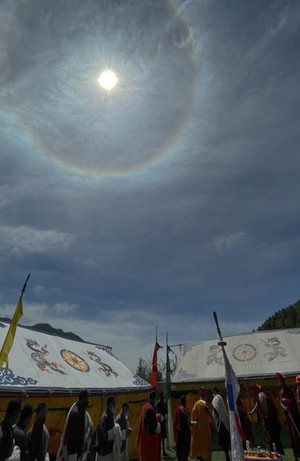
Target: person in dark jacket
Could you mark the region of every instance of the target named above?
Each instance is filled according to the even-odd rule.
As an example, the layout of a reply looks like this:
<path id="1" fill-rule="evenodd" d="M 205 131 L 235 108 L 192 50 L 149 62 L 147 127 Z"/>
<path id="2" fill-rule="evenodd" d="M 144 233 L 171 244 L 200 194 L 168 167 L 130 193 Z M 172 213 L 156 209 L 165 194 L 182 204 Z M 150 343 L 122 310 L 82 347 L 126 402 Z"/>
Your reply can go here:
<path id="1" fill-rule="evenodd" d="M 121 452 L 121 456 L 120 460 L 123 461 L 127 461 L 127 440 L 128 436 L 132 431 L 129 424 L 128 417 L 129 407 L 129 403 L 125 401 L 122 405 L 122 409 L 118 416 L 117 416 L 115 421 L 120 427 L 122 439 Z"/>
<path id="2" fill-rule="evenodd" d="M 272 400 L 271 396 L 265 393 L 260 385 L 254 384 L 251 388 L 252 393 L 255 404 L 253 408 L 249 413 L 251 415 L 256 412 L 260 423 L 262 427 L 266 429 L 269 435 L 268 440 L 271 450 L 274 444 L 275 444 L 277 452 L 282 455 L 286 454 L 285 453 L 280 439 L 281 425 L 278 419 L 277 412 L 276 408 Z"/>
<path id="3" fill-rule="evenodd" d="M 106 406 L 106 410 L 102 413 L 97 430 L 98 444 L 98 454 L 101 456 L 105 456 L 113 453 L 114 441 L 113 429 L 115 424 L 114 421 L 114 416 L 116 408 L 115 397 L 111 396 L 107 398 Z"/>
<path id="4" fill-rule="evenodd" d="M 161 392 L 159 401 L 157 402 L 156 407 L 156 412 L 161 415 L 160 416 L 161 434 L 162 449 L 163 451 L 163 455 L 165 458 L 167 454 L 165 450 L 165 441 L 167 437 L 167 406 L 165 401 L 163 392 Z"/>
<path id="5" fill-rule="evenodd" d="M 14 443 L 13 426 L 18 422 L 21 411 L 21 403 L 19 399 L 14 399 L 9 402 L 7 407 L 5 416 L 3 420 L 0 425 L 0 460 L 3 461 L 7 458 L 9 458 L 13 455 L 14 449 Z"/>
<path id="6" fill-rule="evenodd" d="M 71 406 L 66 419 L 56 459 L 56 461 L 66 461 L 70 456 L 74 460 L 81 460 L 88 454 L 93 431 L 93 426 L 91 418 L 87 410 L 89 403 L 89 390 L 83 389 L 80 393 L 77 401 Z"/>
<path id="7" fill-rule="evenodd" d="M 48 446 L 49 436 L 48 430 L 45 424 L 46 420 L 47 408 L 45 403 L 40 403 L 36 410 L 36 416 L 35 420 L 33 424 L 27 432 L 28 454 L 28 461 L 44 461 L 48 450 Z"/>

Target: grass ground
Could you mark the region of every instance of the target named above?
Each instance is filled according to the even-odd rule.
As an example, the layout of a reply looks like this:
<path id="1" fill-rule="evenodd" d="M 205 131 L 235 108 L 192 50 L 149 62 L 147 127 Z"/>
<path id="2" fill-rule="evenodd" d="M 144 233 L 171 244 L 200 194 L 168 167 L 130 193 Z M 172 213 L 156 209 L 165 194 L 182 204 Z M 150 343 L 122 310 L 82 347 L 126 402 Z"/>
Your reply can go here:
<path id="1" fill-rule="evenodd" d="M 212 454 L 212 461 L 225 461 L 225 456 L 223 452 L 224 451 L 213 451 Z M 282 458 L 283 461 L 294 461 L 294 458 L 292 449 L 288 448 L 286 449 L 285 450 L 285 454 Z M 174 449 L 169 449 L 167 450 L 168 456 L 164 458 L 162 456 L 162 460 L 170 461 L 173 460 L 177 459 L 176 457 L 176 453 Z M 192 461 L 192 458 L 189 458 L 190 461 Z"/>

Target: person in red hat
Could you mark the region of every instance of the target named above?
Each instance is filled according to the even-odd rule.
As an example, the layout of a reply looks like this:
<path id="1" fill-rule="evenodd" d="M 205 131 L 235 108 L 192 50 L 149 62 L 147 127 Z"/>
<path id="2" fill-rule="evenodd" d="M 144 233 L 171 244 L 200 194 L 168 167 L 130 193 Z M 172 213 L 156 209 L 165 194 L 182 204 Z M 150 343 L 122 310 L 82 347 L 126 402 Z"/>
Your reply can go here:
<path id="1" fill-rule="evenodd" d="M 286 418 L 291 444 L 293 451 L 295 461 L 297 461 L 300 456 L 300 419 L 297 405 L 296 400 L 293 393 L 291 389 L 287 387 L 285 378 L 281 373 L 276 373 L 276 377 L 279 382 L 280 386 L 280 391 L 279 395 L 280 399 L 280 403 L 285 412 Z"/>
<path id="2" fill-rule="evenodd" d="M 277 411 L 275 406 L 270 396 L 263 392 L 262 388 L 259 384 L 254 384 L 250 389 L 252 393 L 255 404 L 253 408 L 249 413 L 249 416 L 256 412 L 260 423 L 262 427 L 266 429 L 269 435 L 269 439 L 268 442 L 272 450 L 273 444 L 275 444 L 278 454 L 285 454 L 280 438 L 281 426 L 278 419 L 277 415 Z"/>

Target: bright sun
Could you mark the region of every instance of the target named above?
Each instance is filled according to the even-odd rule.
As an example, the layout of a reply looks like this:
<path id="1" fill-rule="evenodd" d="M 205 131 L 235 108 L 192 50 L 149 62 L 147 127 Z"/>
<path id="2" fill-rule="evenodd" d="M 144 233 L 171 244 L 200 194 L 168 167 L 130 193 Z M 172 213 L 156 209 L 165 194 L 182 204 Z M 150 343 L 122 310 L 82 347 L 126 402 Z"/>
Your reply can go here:
<path id="1" fill-rule="evenodd" d="M 109 91 L 113 89 L 116 85 L 118 81 L 116 74 L 111 70 L 107 70 L 103 72 L 102 72 L 98 80 L 98 83 L 107 91 Z"/>

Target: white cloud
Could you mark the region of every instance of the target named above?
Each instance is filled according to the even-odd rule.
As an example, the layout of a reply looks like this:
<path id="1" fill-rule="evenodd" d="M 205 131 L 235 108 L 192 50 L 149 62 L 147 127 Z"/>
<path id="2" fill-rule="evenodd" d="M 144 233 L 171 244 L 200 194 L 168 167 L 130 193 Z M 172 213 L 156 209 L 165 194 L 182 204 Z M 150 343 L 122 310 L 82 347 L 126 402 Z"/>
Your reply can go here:
<path id="1" fill-rule="evenodd" d="M 13 255 L 18 256 L 26 254 L 41 253 L 46 253 L 50 250 L 68 247 L 72 243 L 74 238 L 71 234 L 61 232 L 54 230 L 41 230 L 26 226 L 0 226 L 0 248 L 5 251 L 9 251 Z"/>
<path id="2" fill-rule="evenodd" d="M 36 323 L 48 323 L 52 326 L 76 334 L 86 341 L 112 346 L 114 354 L 134 372 L 137 368 L 139 358 L 151 357 L 155 340 L 155 327 L 158 326 L 158 340 L 161 345 L 165 346 L 165 335 L 168 331 L 169 339 L 169 344 L 176 344 L 217 338 L 216 328 L 212 317 L 193 314 L 171 314 L 154 313 L 149 310 L 144 311 L 126 310 L 113 311 L 108 315 L 104 315 L 100 312 L 92 319 L 84 319 L 76 316 L 77 306 L 64 303 L 50 306 L 45 303 L 41 304 L 32 303 L 24 306 L 24 315 L 20 322 L 24 325 L 32 325 Z M 222 320 L 221 327 L 224 336 L 248 332 L 258 327 L 256 322 L 236 322 Z M 16 306 L 5 305 L 0 307 L 0 316 L 11 317 Z M 165 356 L 165 349 L 161 349 L 159 354 L 164 360 Z M 178 352 L 175 347 L 174 352 Z"/>
<path id="3" fill-rule="evenodd" d="M 230 250 L 240 245 L 244 242 L 246 235 L 246 233 L 241 231 L 230 235 L 225 235 L 217 237 L 214 241 L 214 245 L 216 246 L 219 251 Z"/>

